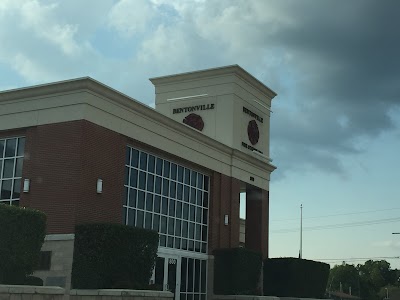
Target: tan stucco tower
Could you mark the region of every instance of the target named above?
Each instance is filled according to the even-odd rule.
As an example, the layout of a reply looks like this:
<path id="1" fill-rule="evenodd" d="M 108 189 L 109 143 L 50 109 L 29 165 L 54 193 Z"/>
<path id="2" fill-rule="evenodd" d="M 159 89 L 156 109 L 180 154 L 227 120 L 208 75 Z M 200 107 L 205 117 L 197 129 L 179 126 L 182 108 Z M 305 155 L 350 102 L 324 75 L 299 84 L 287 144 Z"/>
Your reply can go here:
<path id="1" fill-rule="evenodd" d="M 269 188 L 270 174 L 275 168 L 272 164 L 269 156 L 271 100 L 276 96 L 274 92 L 239 66 L 233 65 L 224 67 L 155 78 L 150 79 L 155 86 L 156 92 L 156 110 L 167 116 L 196 130 L 226 145 L 232 149 L 231 161 L 225 174 L 228 178 L 224 178 L 214 183 L 214 195 L 221 200 L 219 206 L 213 209 L 219 210 L 219 214 L 210 209 L 210 213 L 216 217 L 215 224 L 211 224 L 211 234 L 215 234 L 219 242 L 214 247 L 237 247 L 239 242 L 239 192 L 246 192 L 246 212 L 247 216 L 246 229 L 246 247 L 263 253 L 264 258 L 268 256 L 268 240 Z M 229 242 L 224 242 L 223 236 L 229 236 Z"/>

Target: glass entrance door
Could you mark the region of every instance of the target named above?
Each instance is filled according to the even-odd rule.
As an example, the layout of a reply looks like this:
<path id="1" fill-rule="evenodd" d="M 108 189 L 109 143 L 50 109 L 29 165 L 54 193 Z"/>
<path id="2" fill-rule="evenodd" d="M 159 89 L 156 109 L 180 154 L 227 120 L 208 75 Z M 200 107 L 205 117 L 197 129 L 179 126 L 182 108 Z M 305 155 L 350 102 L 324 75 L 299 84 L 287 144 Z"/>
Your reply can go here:
<path id="1" fill-rule="evenodd" d="M 180 300 L 180 272 L 177 271 L 181 269 L 181 260 L 178 256 L 170 255 L 160 255 L 157 259 L 154 274 L 154 282 L 157 286 L 162 287 L 162 291 L 169 291 L 175 294 L 174 300 Z"/>

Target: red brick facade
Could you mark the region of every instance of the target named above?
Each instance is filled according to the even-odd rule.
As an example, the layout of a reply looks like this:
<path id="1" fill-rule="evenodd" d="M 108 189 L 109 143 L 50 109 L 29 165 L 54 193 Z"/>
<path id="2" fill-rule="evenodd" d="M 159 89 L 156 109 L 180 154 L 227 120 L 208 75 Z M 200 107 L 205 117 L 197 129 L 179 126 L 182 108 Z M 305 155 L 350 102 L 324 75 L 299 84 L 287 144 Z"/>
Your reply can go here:
<path id="1" fill-rule="evenodd" d="M 86 121 L 85 120 L 39 126 L 26 129 L 25 134 L 26 138 L 25 155 L 22 178 L 29 178 L 31 182 L 29 193 L 21 193 L 20 205 L 35 208 L 45 212 L 48 216 L 47 229 L 48 234 L 63 233 L 74 233 L 74 225 L 86 222 L 122 222 L 122 192 L 121 183 L 123 179 L 126 138 L 116 133 Z M 96 183 L 98 178 L 103 179 L 103 193 L 96 194 Z"/>
<path id="2" fill-rule="evenodd" d="M 246 191 L 246 226 L 245 247 L 254 251 L 261 252 L 264 258 L 268 258 L 268 243 L 269 209 L 269 192 L 267 191 L 252 187 L 248 187 Z"/>
<path id="3" fill-rule="evenodd" d="M 30 179 L 30 192 L 21 194 L 20 205 L 39 209 L 48 215 L 47 234 L 73 233 L 75 225 L 90 222 L 122 222 L 123 185 L 125 158 L 125 146 L 129 144 L 198 170 L 210 175 L 211 183 L 209 206 L 209 226 L 208 251 L 211 255 L 213 249 L 239 247 L 240 181 L 217 172 L 213 172 L 202 167 L 168 154 L 158 149 L 148 146 L 85 120 L 37 126 L 20 130 L 0 132 L 0 137 L 26 136 L 25 155 L 22 177 Z M 268 256 L 268 191 L 248 187 L 247 194 L 246 247 L 263 253 L 264 258 Z M 103 191 L 100 195 L 96 193 L 96 179 L 103 179 Z M 224 219 L 226 214 L 228 218 L 228 225 Z"/>

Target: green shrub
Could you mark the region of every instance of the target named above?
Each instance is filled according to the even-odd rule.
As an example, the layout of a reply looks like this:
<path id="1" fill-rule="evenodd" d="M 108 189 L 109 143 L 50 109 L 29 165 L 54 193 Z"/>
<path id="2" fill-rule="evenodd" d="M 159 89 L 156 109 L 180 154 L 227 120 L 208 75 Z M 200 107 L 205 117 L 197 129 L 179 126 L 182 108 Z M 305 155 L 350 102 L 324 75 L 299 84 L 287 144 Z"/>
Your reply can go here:
<path id="1" fill-rule="evenodd" d="M 257 290 L 262 263 L 262 258 L 261 254 L 242 248 L 232 248 L 228 249 L 219 249 L 214 251 L 215 260 L 214 269 L 214 293 L 222 295 L 256 295 L 260 293 Z"/>
<path id="2" fill-rule="evenodd" d="M 157 254 L 158 242 L 158 232 L 127 226 L 119 224 L 87 224 L 76 226 L 72 275 L 72 288 L 82 289 L 125 288 L 136 289 L 148 286 Z"/>
<path id="3" fill-rule="evenodd" d="M 274 258 L 264 260 L 264 295 L 272 296 L 285 297 L 314 298 L 323 298 L 326 288 L 330 268 L 328 264 L 309 260 L 294 258 Z"/>
<path id="4" fill-rule="evenodd" d="M 32 274 L 38 264 L 40 251 L 45 238 L 46 222 L 46 218 L 45 214 L 36 210 L 0 204 L 0 284 L 23 284 L 26 276 Z"/>

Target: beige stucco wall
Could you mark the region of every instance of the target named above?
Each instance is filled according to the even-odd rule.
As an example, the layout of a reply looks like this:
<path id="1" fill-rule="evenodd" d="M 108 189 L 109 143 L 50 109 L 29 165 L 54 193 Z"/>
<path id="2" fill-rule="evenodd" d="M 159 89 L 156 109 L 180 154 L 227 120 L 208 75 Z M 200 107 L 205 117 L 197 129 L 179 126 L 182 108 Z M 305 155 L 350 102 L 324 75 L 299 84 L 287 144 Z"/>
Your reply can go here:
<path id="1" fill-rule="evenodd" d="M 32 286 L 10 285 L 0 285 L 0 300 L 64 300 L 64 295 L 65 289 L 58 287 L 42 287 Z"/>
<path id="2" fill-rule="evenodd" d="M 74 234 L 56 234 L 52 235 L 47 235 L 44 243 L 41 250 L 44 251 L 51 251 L 51 265 L 50 270 L 35 271 L 33 275 L 41 278 L 45 286 L 59 286 L 63 288 L 68 292 L 71 287 L 71 277 L 73 257 L 74 241 Z"/>

